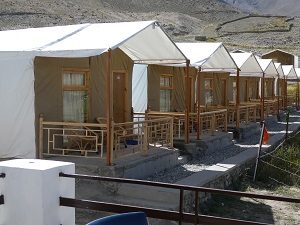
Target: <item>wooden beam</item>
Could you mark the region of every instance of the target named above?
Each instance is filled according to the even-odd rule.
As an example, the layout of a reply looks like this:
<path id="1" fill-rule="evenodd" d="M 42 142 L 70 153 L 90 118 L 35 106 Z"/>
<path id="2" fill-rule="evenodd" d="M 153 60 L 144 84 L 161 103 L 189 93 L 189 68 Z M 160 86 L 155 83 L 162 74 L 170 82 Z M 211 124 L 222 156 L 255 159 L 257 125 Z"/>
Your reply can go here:
<path id="1" fill-rule="evenodd" d="M 296 102 L 296 106 L 299 107 L 299 96 L 300 98 L 299 93 L 300 95 L 299 91 L 300 93 L 299 86 L 299 79 L 297 79 L 297 95 Z"/>
<path id="2" fill-rule="evenodd" d="M 186 68 L 185 73 L 186 71 L 185 82 L 185 143 L 188 144 L 190 140 L 189 139 L 189 118 L 190 108 L 191 98 L 190 83 L 189 70 L 190 64 L 190 60 L 187 60 L 186 63 Z"/>
<path id="3" fill-rule="evenodd" d="M 277 115 L 279 118 L 280 108 L 280 97 L 279 99 L 280 95 L 279 96 L 280 88 L 280 79 L 278 75 L 277 82 Z"/>
<path id="4" fill-rule="evenodd" d="M 200 114 L 201 106 L 200 108 L 201 98 L 201 90 L 200 86 L 201 84 L 200 77 L 201 67 L 199 67 L 197 75 L 197 102 L 198 100 L 197 109 L 197 140 L 201 139 L 200 138 L 200 128 L 201 126 L 200 121 L 201 123 L 200 118 Z"/>
<path id="5" fill-rule="evenodd" d="M 113 89 L 112 84 L 113 84 L 112 80 L 111 67 L 111 49 L 109 49 L 107 55 L 107 65 L 106 84 L 106 109 L 107 129 L 107 140 L 106 151 L 106 161 L 107 165 L 111 166 L 112 164 L 113 140 L 112 142 L 113 136 L 113 131 L 112 127 L 113 123 Z"/>
<path id="6" fill-rule="evenodd" d="M 44 115 L 41 113 L 39 116 L 39 146 L 37 151 L 37 155 L 36 155 L 38 159 L 42 159 L 43 155 L 43 138 L 44 140 L 43 135 L 43 125 Z"/>
<path id="7" fill-rule="evenodd" d="M 285 109 L 287 109 L 288 105 L 287 89 L 287 78 L 285 77 L 284 81 L 284 85 L 285 99 Z"/>
<path id="8" fill-rule="evenodd" d="M 236 121 L 236 128 L 239 128 L 240 126 L 240 109 L 239 111 L 240 105 L 240 70 L 241 69 L 237 68 L 236 84 L 237 95 L 236 96 L 236 116 L 237 114 Z"/>
<path id="9" fill-rule="evenodd" d="M 264 90 L 265 92 L 265 72 L 263 72 L 263 74 L 261 82 L 261 121 L 265 120 L 264 119 L 264 109 L 265 99 L 263 98 L 265 98 L 264 94 L 265 96 Z"/>

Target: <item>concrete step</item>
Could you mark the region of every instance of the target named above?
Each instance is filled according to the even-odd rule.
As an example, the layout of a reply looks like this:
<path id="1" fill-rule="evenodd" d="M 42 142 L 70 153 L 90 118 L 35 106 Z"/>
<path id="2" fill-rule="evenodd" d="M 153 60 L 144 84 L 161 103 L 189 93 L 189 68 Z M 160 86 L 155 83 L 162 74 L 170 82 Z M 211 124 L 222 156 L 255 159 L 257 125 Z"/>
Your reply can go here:
<path id="1" fill-rule="evenodd" d="M 223 148 L 226 148 L 233 145 L 233 137 L 232 133 L 228 132 L 215 132 L 214 135 L 209 134 L 205 134 L 201 135 L 199 140 L 196 140 L 196 138 L 192 136 L 189 144 L 185 144 L 183 140 L 179 139 L 180 140 L 174 140 L 174 145 L 179 148 L 184 152 L 190 154 L 194 157 L 200 157 L 205 155 L 214 153 Z"/>

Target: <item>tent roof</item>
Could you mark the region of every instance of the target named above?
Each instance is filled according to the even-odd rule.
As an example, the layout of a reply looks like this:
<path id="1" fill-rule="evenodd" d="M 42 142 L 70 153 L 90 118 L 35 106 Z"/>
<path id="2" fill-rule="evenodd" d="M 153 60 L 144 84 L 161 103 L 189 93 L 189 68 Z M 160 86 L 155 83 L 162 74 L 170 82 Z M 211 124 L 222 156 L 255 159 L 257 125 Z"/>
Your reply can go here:
<path id="1" fill-rule="evenodd" d="M 298 78 L 300 78 L 300 68 L 295 68 L 296 73 Z"/>
<path id="2" fill-rule="evenodd" d="M 293 80 L 298 79 L 297 74 L 293 65 L 282 65 L 282 67 L 284 74 L 288 80 Z"/>
<path id="3" fill-rule="evenodd" d="M 275 66 L 279 75 L 279 78 L 283 78 L 284 76 L 284 74 L 281 63 L 274 63 Z"/>
<path id="4" fill-rule="evenodd" d="M 222 43 L 195 42 L 197 43 L 176 43 L 179 48 L 190 60 L 191 65 L 197 67 L 201 67 L 202 70 L 232 70 L 238 68 L 234 61 L 230 55 L 228 51 Z"/>
<path id="5" fill-rule="evenodd" d="M 277 72 L 276 68 L 272 59 L 262 59 L 257 56 L 256 57 L 256 58 L 262 69 L 265 74 L 265 77 L 276 77 L 278 76 L 278 72 Z"/>
<path id="6" fill-rule="evenodd" d="M 245 76 L 262 77 L 262 73 L 263 73 L 262 69 L 256 58 L 252 53 L 248 52 L 231 52 L 230 54 L 235 61 L 237 65 L 240 69 L 240 74 L 241 76 Z"/>
<path id="7" fill-rule="evenodd" d="M 156 21 L 143 21 L 139 22 L 106 23 L 92 24 L 84 24 L 50 27 L 24 29 L 20 30 L 0 31 L 0 57 L 7 57 L 8 55 L 19 54 L 38 56 L 61 57 L 85 57 L 99 55 L 111 49 L 119 48 L 123 51 L 136 63 L 182 63 L 186 61 L 186 58 L 170 38 L 165 33 Z"/>

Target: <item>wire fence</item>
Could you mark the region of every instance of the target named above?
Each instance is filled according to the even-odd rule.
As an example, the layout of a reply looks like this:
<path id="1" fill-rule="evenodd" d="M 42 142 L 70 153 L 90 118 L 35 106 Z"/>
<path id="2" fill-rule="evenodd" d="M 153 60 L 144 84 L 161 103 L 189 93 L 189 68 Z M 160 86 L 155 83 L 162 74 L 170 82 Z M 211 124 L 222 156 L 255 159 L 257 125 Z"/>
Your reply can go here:
<path id="1" fill-rule="evenodd" d="M 259 157 L 259 161 L 261 164 L 259 168 L 258 175 L 259 179 L 264 180 L 269 179 L 283 185 L 289 186 L 293 185 L 300 186 L 300 141 L 298 144 L 295 139 L 300 133 L 300 128 L 298 131 L 290 135 L 286 135 L 283 141 L 281 141 L 279 145 L 270 152 L 262 151 Z M 287 143 L 291 140 L 293 140 L 294 144 Z M 287 124 L 289 119 L 287 117 Z"/>

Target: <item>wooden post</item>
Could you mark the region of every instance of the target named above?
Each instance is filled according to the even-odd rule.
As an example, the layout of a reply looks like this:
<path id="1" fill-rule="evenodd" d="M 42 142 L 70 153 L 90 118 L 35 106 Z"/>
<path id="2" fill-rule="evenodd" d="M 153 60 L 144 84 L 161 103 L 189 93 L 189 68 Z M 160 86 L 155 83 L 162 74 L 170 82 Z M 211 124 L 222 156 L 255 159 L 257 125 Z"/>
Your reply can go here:
<path id="1" fill-rule="evenodd" d="M 236 116 L 237 114 L 236 121 L 236 128 L 238 129 L 240 126 L 240 70 L 241 69 L 237 68 L 236 84 L 237 91 L 236 102 Z"/>
<path id="2" fill-rule="evenodd" d="M 264 109 L 265 101 L 264 96 L 265 92 L 264 94 L 265 86 L 265 72 L 263 72 L 263 74 L 261 82 L 261 101 L 260 99 L 261 105 L 261 121 L 265 120 L 264 119 Z"/>
<path id="3" fill-rule="evenodd" d="M 185 143 L 188 144 L 190 142 L 189 137 L 189 118 L 190 108 L 191 98 L 190 83 L 189 70 L 190 62 L 188 59 L 186 62 L 186 69 L 185 92 Z"/>
<path id="4" fill-rule="evenodd" d="M 37 157 L 38 159 L 42 159 L 43 149 L 43 122 L 44 118 L 43 114 L 40 114 L 39 117 L 39 144 L 37 152 Z"/>
<path id="5" fill-rule="evenodd" d="M 254 106 L 254 122 L 256 122 L 256 120 L 257 116 L 256 115 L 257 111 L 256 104 Z"/>
<path id="6" fill-rule="evenodd" d="M 148 153 L 148 122 L 145 122 L 144 124 L 144 128 L 143 135 L 144 133 L 143 142 L 143 146 L 142 150 L 144 151 L 142 153 L 145 157 Z"/>
<path id="7" fill-rule="evenodd" d="M 261 121 L 261 124 L 262 126 L 260 140 L 258 149 L 256 161 L 254 173 L 253 180 L 253 182 L 255 182 L 257 170 L 260 158 L 262 145 L 263 144 L 264 130 L 265 126 L 265 122 L 263 121 Z"/>
<path id="8" fill-rule="evenodd" d="M 285 100 L 285 109 L 287 109 L 288 105 L 287 89 L 287 79 L 285 76 L 284 82 L 284 86 Z"/>
<path id="9" fill-rule="evenodd" d="M 248 124 L 249 120 L 249 107 L 247 105 L 246 112 L 246 124 Z"/>
<path id="10" fill-rule="evenodd" d="M 200 84 L 201 86 L 200 77 L 201 67 L 199 67 L 197 77 L 197 102 L 198 100 L 197 109 L 197 140 L 201 139 L 200 138 L 200 125 L 201 127 L 200 122 L 201 122 L 200 119 L 200 114 L 201 106 L 200 108 L 201 98 L 200 100 L 201 96 L 201 91 Z"/>
<path id="11" fill-rule="evenodd" d="M 297 97 L 296 102 L 297 100 L 296 105 L 298 109 L 299 107 L 299 100 L 300 96 L 298 95 L 300 94 L 299 91 L 300 93 L 299 86 L 299 79 L 297 79 Z"/>
<path id="12" fill-rule="evenodd" d="M 279 96 L 280 88 L 280 79 L 278 74 L 277 83 L 277 118 L 279 118 L 280 108 L 280 100 Z"/>
<path id="13" fill-rule="evenodd" d="M 216 116 L 215 112 L 212 116 L 211 127 L 211 135 L 213 136 L 215 132 L 216 128 Z"/>
<path id="14" fill-rule="evenodd" d="M 224 129 L 225 132 L 229 131 L 228 130 L 228 109 L 226 109 L 225 116 Z"/>
<path id="15" fill-rule="evenodd" d="M 170 124 L 170 147 L 174 148 L 173 147 L 173 141 L 174 133 L 173 135 L 174 127 L 174 119 L 175 118 L 171 117 Z"/>
<path id="16" fill-rule="evenodd" d="M 107 65 L 106 84 L 106 109 L 107 129 L 107 137 L 106 156 L 106 161 L 107 165 L 111 166 L 112 164 L 113 143 L 113 100 L 113 86 L 111 70 L 111 49 L 109 49 L 107 55 Z"/>

